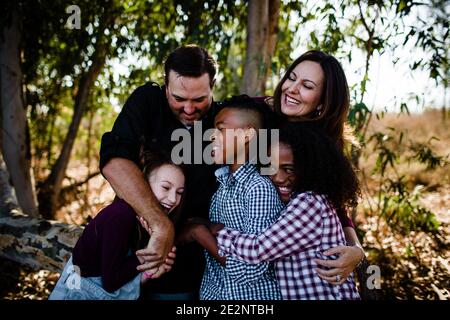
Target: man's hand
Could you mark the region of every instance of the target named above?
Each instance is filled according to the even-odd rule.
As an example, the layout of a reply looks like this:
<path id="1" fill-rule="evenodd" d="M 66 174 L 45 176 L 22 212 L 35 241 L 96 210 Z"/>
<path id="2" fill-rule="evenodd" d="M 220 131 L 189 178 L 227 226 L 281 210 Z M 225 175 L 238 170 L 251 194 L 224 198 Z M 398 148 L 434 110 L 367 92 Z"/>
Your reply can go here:
<path id="1" fill-rule="evenodd" d="M 160 205 L 153 193 L 148 182 L 143 173 L 137 165 L 128 159 L 120 158 L 111 158 L 103 168 L 102 172 L 118 196 L 128 203 L 136 212 L 140 216 L 144 218 L 147 222 L 152 235 L 147 248 L 154 254 L 153 259 L 157 265 L 161 265 L 173 246 L 174 236 L 174 228 L 166 213 L 162 210 Z"/>
<path id="2" fill-rule="evenodd" d="M 144 229 L 149 233 L 150 237 L 149 243 L 146 249 L 137 250 L 136 254 L 141 264 L 142 268 L 145 268 L 145 270 L 153 270 L 152 274 L 153 273 L 157 272 L 152 269 L 160 266 L 164 263 L 161 259 L 154 247 L 152 247 L 152 241 L 155 237 L 155 232 L 149 227 L 147 222 L 141 217 L 137 217 L 137 218 Z M 165 258 L 170 257 L 170 251 L 167 255 L 163 256 Z M 174 252 L 174 247 L 172 247 L 172 252 Z"/>
<path id="3" fill-rule="evenodd" d="M 174 262 L 175 256 L 175 247 L 173 247 L 173 251 L 169 253 L 169 255 L 165 262 L 162 265 L 162 266 L 151 269 L 152 270 L 142 272 L 141 277 L 141 284 L 145 284 L 149 279 L 154 279 L 158 278 L 165 273 L 169 272 L 171 269 Z"/>
<path id="4" fill-rule="evenodd" d="M 176 247 L 174 246 L 167 256 L 163 263 L 159 266 L 154 263 L 153 254 L 149 252 L 148 248 L 143 249 L 136 251 L 136 255 L 138 259 L 141 264 L 137 268 L 137 270 L 142 271 L 146 274 L 148 278 L 156 278 L 166 272 L 170 271 L 175 260 L 176 256 Z"/>
<path id="5" fill-rule="evenodd" d="M 348 277 L 354 270 L 358 264 L 364 257 L 364 252 L 361 247 L 357 246 L 337 246 L 339 247 L 332 248 L 328 250 L 323 253 L 327 256 L 338 254 L 339 258 L 335 260 L 326 260 L 316 259 L 314 260 L 318 265 L 328 267 L 332 269 L 326 270 L 318 268 L 316 270 L 320 278 L 334 285 L 339 285 L 345 282 Z"/>

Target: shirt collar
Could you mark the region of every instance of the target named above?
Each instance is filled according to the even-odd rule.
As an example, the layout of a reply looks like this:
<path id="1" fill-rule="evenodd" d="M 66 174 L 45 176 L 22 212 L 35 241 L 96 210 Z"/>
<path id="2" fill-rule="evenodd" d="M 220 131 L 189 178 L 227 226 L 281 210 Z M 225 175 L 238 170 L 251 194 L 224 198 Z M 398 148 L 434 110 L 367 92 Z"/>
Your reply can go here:
<path id="1" fill-rule="evenodd" d="M 221 185 L 228 186 L 232 186 L 236 182 L 244 182 L 249 175 L 257 170 L 256 166 L 248 162 L 237 169 L 234 173 L 231 173 L 229 166 L 225 166 L 216 170 L 215 173 L 217 180 Z"/>

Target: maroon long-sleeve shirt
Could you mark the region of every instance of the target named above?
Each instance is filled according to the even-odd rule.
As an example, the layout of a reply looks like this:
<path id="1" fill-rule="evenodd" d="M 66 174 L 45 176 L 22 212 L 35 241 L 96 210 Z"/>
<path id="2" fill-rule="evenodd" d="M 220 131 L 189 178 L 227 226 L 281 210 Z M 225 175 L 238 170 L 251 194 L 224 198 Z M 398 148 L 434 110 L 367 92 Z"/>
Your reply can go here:
<path id="1" fill-rule="evenodd" d="M 111 204 L 101 210 L 97 215 L 86 227 L 74 248 L 73 253 L 73 263 L 80 268 L 82 277 L 97 277 L 101 275 L 104 289 L 109 292 L 115 291 L 134 278 L 140 272 L 135 268 L 140 264 L 135 254 L 138 228 L 141 228 L 141 232 L 142 238 L 138 247 L 140 247 L 147 242 L 149 238 L 148 234 L 139 224 L 134 210 L 123 200 L 116 198 Z"/>

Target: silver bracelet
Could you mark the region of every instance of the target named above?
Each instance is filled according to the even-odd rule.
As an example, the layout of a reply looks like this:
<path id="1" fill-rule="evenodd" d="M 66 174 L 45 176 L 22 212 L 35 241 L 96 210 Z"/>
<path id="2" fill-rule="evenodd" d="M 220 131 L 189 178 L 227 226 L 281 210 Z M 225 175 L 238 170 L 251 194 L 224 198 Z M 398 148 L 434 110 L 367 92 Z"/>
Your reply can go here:
<path id="1" fill-rule="evenodd" d="M 361 266 L 364 261 L 366 257 L 365 252 L 362 246 L 358 244 L 356 244 L 352 245 L 357 247 L 360 248 L 363 253 L 363 256 L 362 257 L 356 266 L 355 269 L 357 269 Z"/>

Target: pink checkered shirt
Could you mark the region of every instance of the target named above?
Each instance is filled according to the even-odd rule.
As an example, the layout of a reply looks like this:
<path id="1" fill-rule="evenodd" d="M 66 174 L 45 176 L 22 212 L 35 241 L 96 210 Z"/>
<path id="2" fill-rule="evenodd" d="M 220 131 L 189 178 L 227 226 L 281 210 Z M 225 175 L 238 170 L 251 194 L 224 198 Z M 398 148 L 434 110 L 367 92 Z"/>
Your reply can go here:
<path id="1" fill-rule="evenodd" d="M 225 228 L 220 231 L 217 238 L 219 247 L 219 254 L 223 256 L 231 256 L 252 264 L 256 264 L 265 261 L 274 261 L 277 278 L 279 282 L 283 299 L 288 300 L 314 300 L 359 299 L 359 295 L 352 275 L 341 285 L 333 285 L 320 278 L 315 270 L 318 266 L 312 259 L 336 259 L 338 256 L 325 256 L 323 252 L 338 245 L 346 245 L 344 234 L 336 212 L 324 196 L 309 192 L 299 194 L 291 200 L 275 223 L 267 228 L 260 235 L 245 234 L 235 230 Z"/>

